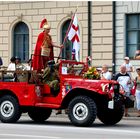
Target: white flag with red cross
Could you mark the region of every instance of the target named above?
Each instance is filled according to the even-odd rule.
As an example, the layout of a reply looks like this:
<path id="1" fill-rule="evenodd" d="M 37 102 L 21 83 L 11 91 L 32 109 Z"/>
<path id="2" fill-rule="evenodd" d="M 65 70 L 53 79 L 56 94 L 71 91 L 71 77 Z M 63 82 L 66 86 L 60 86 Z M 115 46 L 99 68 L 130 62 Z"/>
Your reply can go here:
<path id="1" fill-rule="evenodd" d="M 79 29 L 78 22 L 76 14 L 75 13 L 72 24 L 71 25 L 70 29 L 67 36 L 68 36 L 68 39 L 73 42 L 73 48 L 75 51 L 75 57 L 78 62 L 79 60 L 79 56 L 80 44 L 80 40 Z"/>

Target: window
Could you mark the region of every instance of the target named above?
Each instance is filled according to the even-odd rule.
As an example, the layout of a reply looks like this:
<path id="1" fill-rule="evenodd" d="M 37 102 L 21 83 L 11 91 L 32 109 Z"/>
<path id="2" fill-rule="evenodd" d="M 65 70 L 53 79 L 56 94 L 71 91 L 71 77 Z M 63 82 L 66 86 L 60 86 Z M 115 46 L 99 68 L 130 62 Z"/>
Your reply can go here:
<path id="1" fill-rule="evenodd" d="M 72 58 L 72 42 L 67 39 L 66 40 L 64 44 L 64 47 L 62 51 L 62 58 L 64 59 L 71 60 Z M 68 29 L 69 25 L 71 21 L 72 20 L 67 20 L 64 24 L 62 28 L 62 44 L 63 42 L 63 41 L 66 35 L 66 33 Z"/>
<path id="2" fill-rule="evenodd" d="M 29 58 L 29 30 L 27 25 L 23 22 L 18 22 L 20 23 L 17 23 L 14 29 L 13 33 L 14 35 L 13 34 L 14 39 L 13 50 L 13 56 L 17 56 L 20 57 L 22 62 L 24 62 L 28 60 Z"/>
<path id="3" fill-rule="evenodd" d="M 140 49 L 140 15 L 138 14 L 135 15 L 127 15 L 126 18 L 126 38 L 127 36 L 126 41 L 126 55 L 130 57 L 131 59 L 134 58 L 135 58 L 136 51 L 137 53 Z"/>

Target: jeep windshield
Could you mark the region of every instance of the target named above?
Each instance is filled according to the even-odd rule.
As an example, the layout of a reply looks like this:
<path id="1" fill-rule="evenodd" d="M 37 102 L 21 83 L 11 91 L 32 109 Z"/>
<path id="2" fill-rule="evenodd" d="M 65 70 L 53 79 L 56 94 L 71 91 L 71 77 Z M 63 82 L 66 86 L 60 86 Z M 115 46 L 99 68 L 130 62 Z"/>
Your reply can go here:
<path id="1" fill-rule="evenodd" d="M 81 62 L 77 62 L 72 60 L 61 60 L 60 67 L 60 71 L 62 75 L 64 75 L 69 76 L 67 75 L 74 76 L 82 76 L 83 73 L 86 69 L 87 68 L 85 63 Z"/>

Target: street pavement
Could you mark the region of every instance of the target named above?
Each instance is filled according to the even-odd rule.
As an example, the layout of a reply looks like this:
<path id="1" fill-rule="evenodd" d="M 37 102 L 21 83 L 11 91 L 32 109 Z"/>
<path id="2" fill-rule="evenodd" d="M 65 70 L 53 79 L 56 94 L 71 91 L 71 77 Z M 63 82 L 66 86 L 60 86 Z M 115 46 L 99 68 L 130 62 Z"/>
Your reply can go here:
<path id="1" fill-rule="evenodd" d="M 26 139 L 24 138 L 31 139 L 99 139 L 97 138 L 104 139 L 132 139 L 136 138 L 139 139 L 140 137 L 140 122 L 139 124 L 140 117 L 136 117 L 137 115 L 136 110 L 134 109 L 129 109 L 129 114 L 132 116 L 128 117 L 123 117 L 123 118 L 120 122 L 115 125 L 111 126 L 105 126 L 100 120 L 96 119 L 92 126 L 88 127 L 75 127 L 70 121 L 64 110 L 61 112 L 63 113 L 58 115 L 54 114 L 58 111 L 54 110 L 53 111 L 50 118 L 46 121 L 42 123 L 36 123 L 31 120 L 27 114 L 25 112 L 17 123 L 10 124 L 6 123 L 0 123 L 0 139 Z"/>
<path id="2" fill-rule="evenodd" d="M 136 117 L 137 114 L 136 114 L 135 110 L 130 109 L 132 110 L 129 110 L 130 115 L 133 115 L 130 117 L 123 117 L 123 118 L 120 122 L 115 125 L 111 126 L 105 126 L 100 120 L 96 119 L 92 126 L 88 127 L 77 127 L 73 126 L 64 111 L 59 115 L 55 115 L 56 111 L 57 110 L 53 110 L 53 112 L 50 118 L 46 121 L 42 123 L 34 123 L 25 112 L 17 123 L 11 124 L 0 123 L 0 139 L 21 139 L 25 138 L 30 139 L 99 139 L 128 139 L 139 139 L 140 137 L 140 124 L 139 122 L 140 118 Z"/>

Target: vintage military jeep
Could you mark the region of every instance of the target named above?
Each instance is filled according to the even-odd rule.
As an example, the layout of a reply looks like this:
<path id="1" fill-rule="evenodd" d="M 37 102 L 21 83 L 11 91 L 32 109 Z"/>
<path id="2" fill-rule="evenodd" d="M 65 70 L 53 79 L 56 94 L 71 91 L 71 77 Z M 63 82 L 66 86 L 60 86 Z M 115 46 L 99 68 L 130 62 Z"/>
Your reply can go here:
<path id="1" fill-rule="evenodd" d="M 87 64 L 83 62 L 76 62 L 72 60 L 61 60 L 59 64 L 59 71 L 60 81 L 59 86 L 60 86 L 58 91 L 54 93 L 48 85 L 44 84 L 39 81 L 31 82 L 30 81 L 28 76 L 30 75 L 32 78 L 33 71 L 22 71 L 22 75 L 25 72 L 28 80 L 22 82 L 12 81 L 4 81 L 3 73 L 7 73 L 5 71 L 1 71 L 0 92 L 0 121 L 6 123 L 10 123 L 18 121 L 20 117 L 23 112 L 28 112 L 31 119 L 37 122 L 41 122 L 47 120 L 50 116 L 53 109 L 68 109 L 68 116 L 70 120 L 74 125 L 79 126 L 90 126 L 95 120 L 97 116 L 104 124 L 109 125 L 113 125 L 117 123 L 122 119 L 124 111 L 123 96 L 120 92 L 120 86 L 117 81 L 109 80 L 95 80 L 84 78 L 83 75 L 87 68 Z M 34 78 L 38 76 L 34 74 Z"/>

